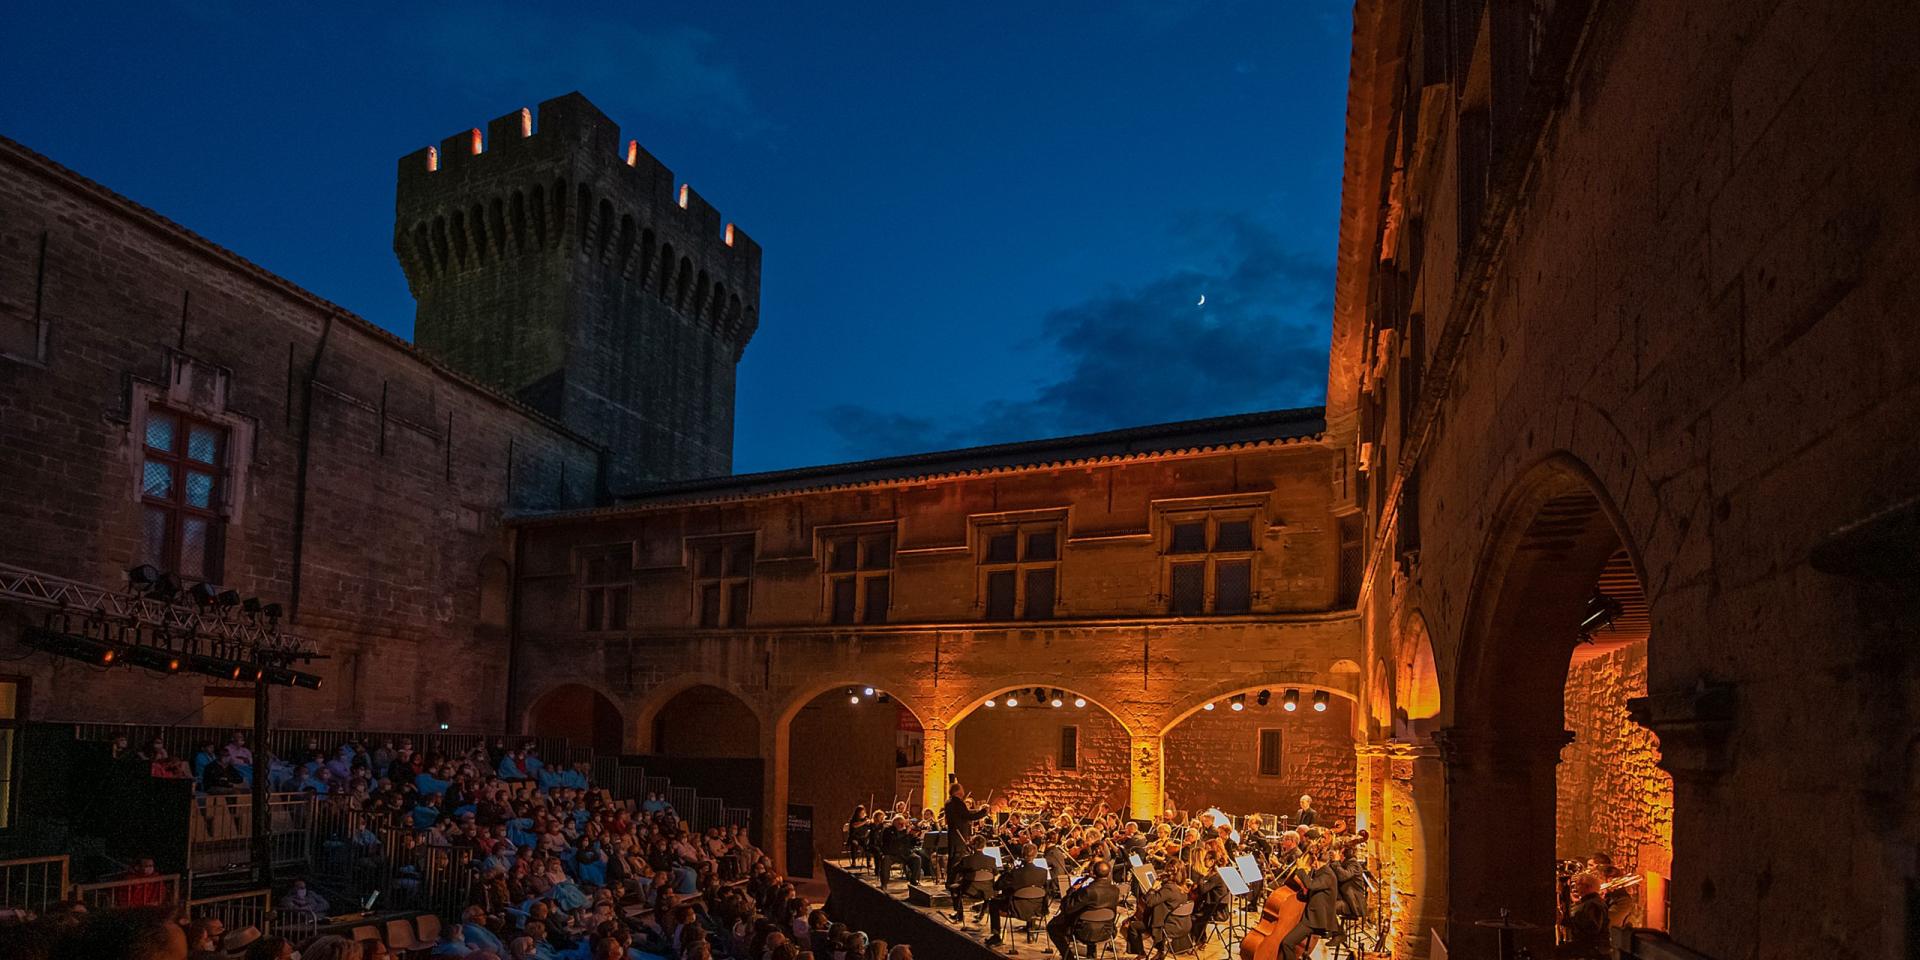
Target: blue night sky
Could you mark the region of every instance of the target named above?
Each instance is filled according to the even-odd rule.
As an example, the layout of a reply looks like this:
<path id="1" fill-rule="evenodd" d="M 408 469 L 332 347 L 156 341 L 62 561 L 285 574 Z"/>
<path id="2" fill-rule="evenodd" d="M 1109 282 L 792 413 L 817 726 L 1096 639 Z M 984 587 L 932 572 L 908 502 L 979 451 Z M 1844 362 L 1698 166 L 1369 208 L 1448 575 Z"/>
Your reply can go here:
<path id="1" fill-rule="evenodd" d="M 330 4 L 323 20 L 247 3 L 31 3 L 16 8 L 0 46 L 0 131 L 406 337 L 414 309 L 390 247 L 396 158 L 521 106 L 577 88 L 765 247 L 761 326 L 739 369 L 735 469 L 749 471 L 1322 402 L 1332 279 L 1351 5 L 1343 0 L 1116 0 L 1060 3 L 793 3 L 492 5 Z"/>

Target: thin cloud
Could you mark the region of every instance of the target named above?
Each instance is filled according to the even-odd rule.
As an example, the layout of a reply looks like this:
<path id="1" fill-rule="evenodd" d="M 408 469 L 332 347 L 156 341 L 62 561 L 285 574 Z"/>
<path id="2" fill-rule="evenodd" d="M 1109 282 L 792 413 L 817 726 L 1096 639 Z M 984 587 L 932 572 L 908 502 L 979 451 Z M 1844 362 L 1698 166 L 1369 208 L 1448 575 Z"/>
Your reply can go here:
<path id="1" fill-rule="evenodd" d="M 1190 238 L 1205 238 L 1209 252 L 1201 261 L 1049 313 L 1040 324 L 1039 340 L 1058 356 L 1062 374 L 1027 398 L 994 401 L 952 417 L 933 418 L 884 408 L 840 404 L 822 413 L 848 457 L 859 458 L 1070 434 L 1264 409 L 1319 404 L 1324 397 L 1333 264 L 1293 252 L 1271 231 L 1241 216 L 1191 221 L 1183 232 Z"/>

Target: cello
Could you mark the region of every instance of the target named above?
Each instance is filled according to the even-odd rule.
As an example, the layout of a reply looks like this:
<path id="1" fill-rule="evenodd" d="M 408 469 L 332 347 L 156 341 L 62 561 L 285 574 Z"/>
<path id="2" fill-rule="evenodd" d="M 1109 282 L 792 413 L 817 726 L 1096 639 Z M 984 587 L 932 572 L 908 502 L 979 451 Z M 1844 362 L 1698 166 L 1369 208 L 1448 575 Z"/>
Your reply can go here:
<path id="1" fill-rule="evenodd" d="M 1240 940 L 1239 960 L 1296 960 L 1310 955 L 1316 939 L 1310 935 L 1301 945 L 1297 952 L 1282 953 L 1282 939 L 1301 922 L 1305 913 L 1307 890 L 1299 868 L 1307 859 L 1305 853 L 1285 870 L 1285 881 L 1276 885 L 1262 903 L 1259 920 L 1249 927 Z"/>

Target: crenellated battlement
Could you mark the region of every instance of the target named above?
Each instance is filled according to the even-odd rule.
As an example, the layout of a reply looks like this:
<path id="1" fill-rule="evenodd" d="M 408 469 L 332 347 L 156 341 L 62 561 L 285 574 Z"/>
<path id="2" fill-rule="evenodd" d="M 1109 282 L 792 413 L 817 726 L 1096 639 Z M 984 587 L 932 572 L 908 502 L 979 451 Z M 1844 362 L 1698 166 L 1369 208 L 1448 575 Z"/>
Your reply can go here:
<path id="1" fill-rule="evenodd" d="M 405 155 L 398 163 L 394 247 L 417 302 L 416 341 L 421 347 L 614 445 L 632 444 L 633 476 L 656 479 L 724 472 L 730 461 L 733 368 L 757 328 L 761 250 L 758 244 L 608 118 L 577 91 L 515 111 Z"/>
<path id="2" fill-rule="evenodd" d="M 438 278 L 485 268 L 497 260 L 535 253 L 569 255 L 605 268 L 624 282 L 650 286 L 671 304 L 723 326 L 743 350 L 756 322 L 760 247 L 742 227 L 724 221 L 719 211 L 633 139 L 622 141 L 618 126 L 577 91 L 540 103 L 537 113 L 524 107 L 409 154 L 399 160 L 395 247 L 415 293 Z M 741 315 L 730 315 L 728 305 L 737 296 Z M 671 248 L 671 264 L 661 257 Z"/>

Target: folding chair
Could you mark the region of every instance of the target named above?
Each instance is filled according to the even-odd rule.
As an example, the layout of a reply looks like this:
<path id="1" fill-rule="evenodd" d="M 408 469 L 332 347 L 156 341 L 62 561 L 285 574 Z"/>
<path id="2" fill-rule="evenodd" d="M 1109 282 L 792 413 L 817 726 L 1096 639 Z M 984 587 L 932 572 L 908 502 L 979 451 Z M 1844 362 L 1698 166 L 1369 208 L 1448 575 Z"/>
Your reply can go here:
<path id="1" fill-rule="evenodd" d="M 1117 932 L 1116 913 L 1113 909 L 1100 908 L 1083 911 L 1071 930 L 1072 939 L 1087 948 L 1087 957 L 1092 958 L 1115 955 L 1113 941 Z"/>

